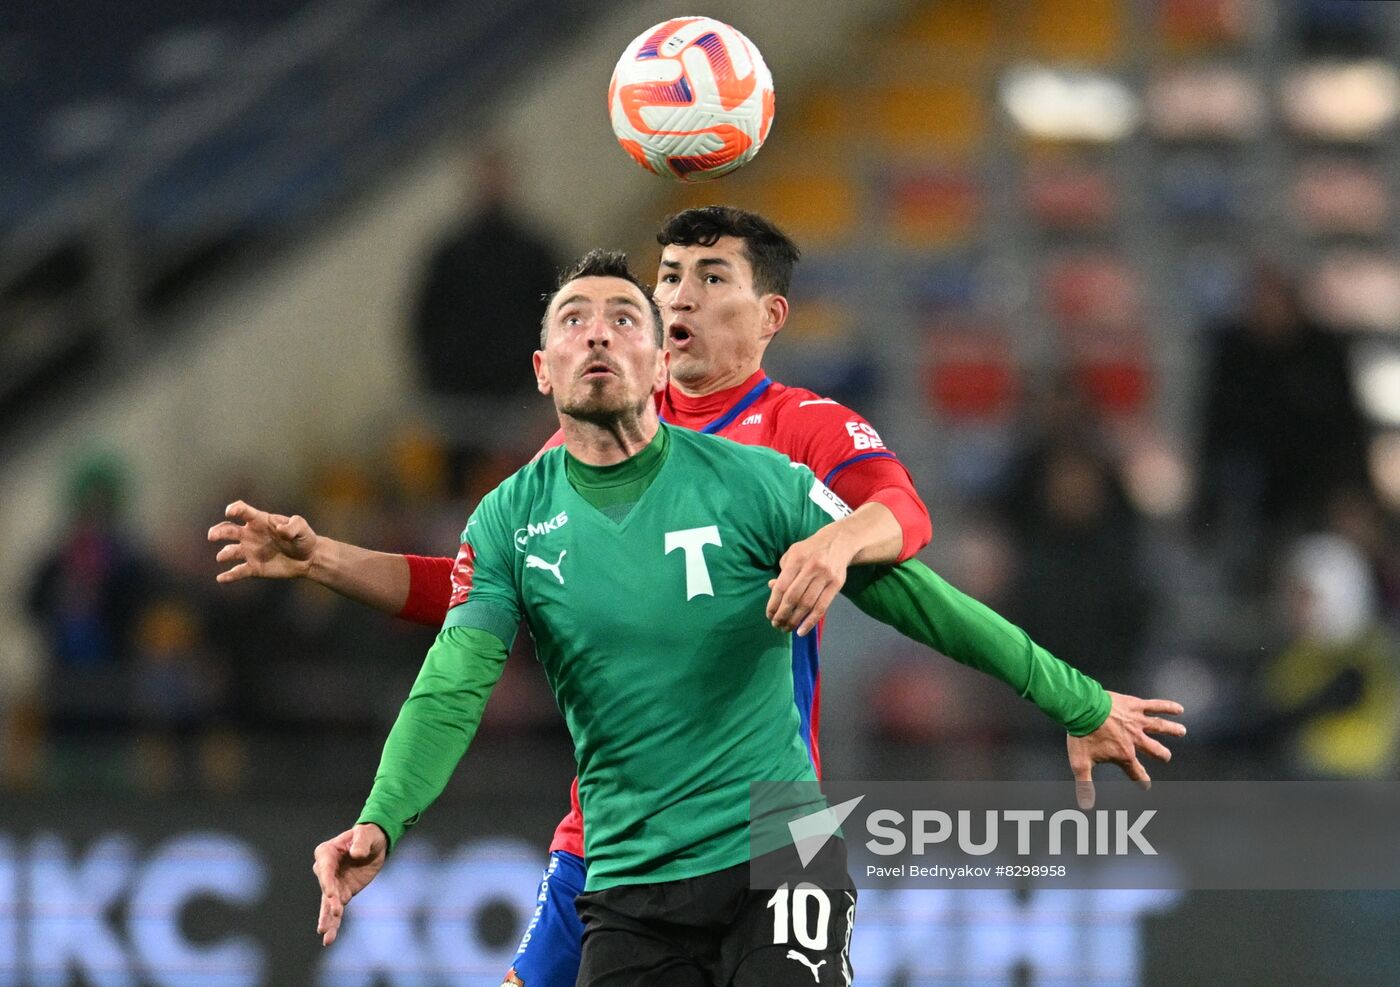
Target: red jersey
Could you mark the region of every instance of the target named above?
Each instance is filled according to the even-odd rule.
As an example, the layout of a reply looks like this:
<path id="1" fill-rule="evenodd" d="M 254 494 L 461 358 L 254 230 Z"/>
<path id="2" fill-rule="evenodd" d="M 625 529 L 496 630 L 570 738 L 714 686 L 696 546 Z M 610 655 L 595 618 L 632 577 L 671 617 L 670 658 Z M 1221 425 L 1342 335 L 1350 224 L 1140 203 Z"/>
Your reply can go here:
<path id="1" fill-rule="evenodd" d="M 853 508 L 872 501 L 883 503 L 894 513 L 905 535 L 900 560 L 913 556 L 932 537 L 928 511 L 919 498 L 907 470 L 864 418 L 839 403 L 806 390 L 774 382 L 760 370 L 739 386 L 698 398 L 689 398 L 670 385 L 658 398 L 658 411 L 665 422 L 720 436 L 745 444 L 769 447 L 807 466 Z M 818 742 L 820 683 L 817 661 L 821 627 L 815 634 L 793 638 L 794 697 L 800 714 L 802 732 L 816 769 L 821 774 Z M 426 623 L 443 622 L 451 593 L 450 574 L 453 560 L 409 557 L 411 579 L 410 596 L 400 616 Z M 571 792 L 571 811 L 557 828 L 550 849 L 583 856 L 582 818 L 575 779 Z M 562 443 L 562 433 L 556 433 L 544 448 Z"/>

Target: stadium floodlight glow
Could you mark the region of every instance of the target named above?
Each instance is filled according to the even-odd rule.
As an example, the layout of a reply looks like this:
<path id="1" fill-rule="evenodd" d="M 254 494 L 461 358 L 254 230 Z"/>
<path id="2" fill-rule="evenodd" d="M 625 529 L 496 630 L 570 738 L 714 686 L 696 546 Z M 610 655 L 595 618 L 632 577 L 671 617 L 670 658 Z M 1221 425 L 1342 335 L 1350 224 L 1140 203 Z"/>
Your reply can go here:
<path id="1" fill-rule="evenodd" d="M 1012 70 L 1003 78 L 1000 88 L 1001 103 L 1019 128 L 1032 137 L 1056 140 L 1075 140 L 1108 143 L 1123 139 L 1134 131 L 1142 117 L 1140 101 L 1123 83 L 1105 74 L 1085 71 L 1051 69 L 1038 66 L 1024 66 Z"/>
<path id="2" fill-rule="evenodd" d="M 1368 417 L 1378 424 L 1390 427 L 1400 426 L 1400 349 L 1380 344 L 1358 347 L 1354 357 L 1356 385 L 1360 402 Z"/>
<path id="3" fill-rule="evenodd" d="M 1394 66 L 1379 58 L 1351 62 L 1323 62 L 1299 67 L 1284 81 L 1282 92 L 1284 112 L 1291 124 L 1300 131 L 1326 139 L 1353 141 L 1375 137 L 1400 114 L 1400 74 Z"/>

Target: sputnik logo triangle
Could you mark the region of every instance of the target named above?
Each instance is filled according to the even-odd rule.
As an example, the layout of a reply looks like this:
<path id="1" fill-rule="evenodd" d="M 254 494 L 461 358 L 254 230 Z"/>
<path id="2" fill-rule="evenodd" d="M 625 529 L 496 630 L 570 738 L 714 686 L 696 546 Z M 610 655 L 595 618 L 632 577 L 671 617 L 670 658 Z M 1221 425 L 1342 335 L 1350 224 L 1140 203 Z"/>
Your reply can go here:
<path id="1" fill-rule="evenodd" d="M 807 867 L 863 799 L 863 795 L 788 822 L 788 827 L 803 868 Z"/>

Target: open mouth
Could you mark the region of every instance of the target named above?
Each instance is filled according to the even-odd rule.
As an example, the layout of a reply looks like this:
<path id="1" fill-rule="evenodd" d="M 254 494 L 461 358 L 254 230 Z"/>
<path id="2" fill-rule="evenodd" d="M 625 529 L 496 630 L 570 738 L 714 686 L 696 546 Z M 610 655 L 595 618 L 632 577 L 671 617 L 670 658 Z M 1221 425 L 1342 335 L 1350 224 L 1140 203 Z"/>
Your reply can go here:
<path id="1" fill-rule="evenodd" d="M 670 328 L 668 332 L 668 340 L 677 347 L 683 349 L 689 344 L 694 337 L 689 327 L 683 324 L 675 323 Z"/>
<path id="2" fill-rule="evenodd" d="M 596 361 L 586 366 L 581 373 L 581 377 L 586 380 L 593 379 L 600 379 L 609 376 L 616 376 L 616 372 L 611 365 L 600 361 Z"/>

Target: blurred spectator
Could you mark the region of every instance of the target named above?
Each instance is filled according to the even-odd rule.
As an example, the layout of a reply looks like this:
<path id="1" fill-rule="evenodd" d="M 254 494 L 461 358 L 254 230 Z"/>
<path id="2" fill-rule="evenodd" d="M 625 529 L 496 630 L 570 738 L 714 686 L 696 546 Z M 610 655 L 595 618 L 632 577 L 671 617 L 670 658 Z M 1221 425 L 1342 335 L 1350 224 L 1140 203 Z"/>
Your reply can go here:
<path id="1" fill-rule="evenodd" d="M 330 730 L 375 732 L 392 721 L 432 641 L 432 631 L 385 617 L 307 581 L 258 583 L 224 588 L 231 591 L 210 617 L 214 635 L 231 659 L 230 694 L 240 725 L 256 731 L 292 734 Z"/>
<path id="2" fill-rule="evenodd" d="M 1239 544 L 1225 547 L 1244 561 L 1247 573 L 1262 575 L 1261 545 L 1320 525 L 1327 502 L 1338 490 L 1370 490 L 1366 462 L 1366 431 L 1356 402 L 1344 341 L 1319 329 L 1302 311 L 1295 284 L 1276 269 L 1258 267 L 1245 313 L 1238 323 L 1221 327 L 1208 363 L 1202 435 L 1202 486 L 1198 507 L 1198 525 L 1215 539 L 1234 538 Z"/>
<path id="3" fill-rule="evenodd" d="M 877 674 L 870 680 L 864 701 L 871 735 L 879 744 L 871 769 L 886 778 L 933 777 L 944 779 L 975 779 L 994 775 L 997 743 L 1004 740 L 1006 697 L 999 694 L 1000 683 L 951 661 L 931 660 L 929 653 L 900 644 L 884 659 Z"/>
<path id="4" fill-rule="evenodd" d="M 133 704 L 137 720 L 147 728 L 175 733 L 186 730 L 219 715 L 226 688 L 219 669 L 204 640 L 198 616 L 188 604 L 174 597 L 163 597 L 146 606 L 137 621 L 133 692 Z"/>
<path id="5" fill-rule="evenodd" d="M 6 787 L 25 788 L 32 786 L 39 778 L 43 735 L 43 717 L 37 702 L 29 695 L 0 696 L 0 791 Z"/>
<path id="6" fill-rule="evenodd" d="M 1382 617 L 1396 630 L 1400 630 L 1400 545 L 1396 538 L 1395 519 L 1387 515 L 1374 496 L 1366 492 L 1351 490 L 1340 493 L 1329 506 L 1330 529 L 1353 543 L 1364 555 L 1372 570 Z"/>
<path id="7" fill-rule="evenodd" d="M 64 729 L 125 722 L 127 710 L 126 676 L 130 665 L 133 626 L 155 581 L 155 572 L 126 530 L 123 515 L 126 486 L 124 465 L 112 454 L 98 454 L 81 461 L 70 480 L 68 493 L 69 519 L 55 551 L 40 563 L 28 596 L 28 608 L 47 645 L 48 657 L 44 702 L 51 721 Z"/>
<path id="8" fill-rule="evenodd" d="M 1125 494 L 1097 420 L 1077 393 L 1062 383 L 1037 409 L 1037 431 L 1017 459 L 1002 505 L 1006 525 L 1015 538 L 1021 566 L 1008 614 L 1046 648 L 1095 678 L 1127 686 L 1148 613 L 1147 589 L 1138 572 L 1139 517 Z"/>
<path id="9" fill-rule="evenodd" d="M 1264 671 L 1263 694 L 1281 731 L 1292 737 L 1290 756 L 1293 768 L 1308 776 L 1383 777 L 1392 773 L 1400 743 L 1400 652 L 1392 635 L 1378 619 L 1372 572 L 1360 549 L 1337 535 L 1312 535 L 1296 543 L 1286 566 L 1288 619 L 1295 640 Z"/>
<path id="10" fill-rule="evenodd" d="M 163 791 L 198 779 L 202 787 L 225 791 L 236 787 L 242 771 L 239 742 L 222 728 L 229 688 L 226 666 L 211 649 L 196 610 L 187 601 L 168 594 L 147 605 L 136 621 L 132 675 L 132 713 L 141 733 L 138 745 L 138 782 L 149 791 Z M 186 760 L 193 753 L 196 763 Z"/>
<path id="11" fill-rule="evenodd" d="M 416 554 L 430 555 L 454 553 L 465 518 L 473 505 L 463 495 L 474 465 L 470 451 L 458 444 L 455 464 L 449 463 L 449 451 L 433 431 L 424 424 L 416 422 L 401 426 L 390 435 L 386 452 L 387 473 L 384 479 L 384 495 L 374 507 L 369 529 L 377 547 Z"/>
<path id="12" fill-rule="evenodd" d="M 1014 589 L 1016 565 L 1015 550 L 1002 523 L 992 516 L 976 513 L 954 535 L 947 546 L 948 558 L 945 575 L 951 582 L 973 598 L 1000 612 L 1009 607 Z"/>
<path id="13" fill-rule="evenodd" d="M 243 722 L 255 728 L 295 732 L 320 729 L 375 730 L 392 719 L 413 681 L 433 636 L 427 628 L 388 618 L 305 580 L 286 583 L 255 581 L 218 589 L 212 616 L 214 635 L 232 659 L 235 705 Z M 383 523 L 391 513 L 384 493 L 404 480 L 389 471 L 375 472 L 367 464 L 396 459 L 377 455 L 360 462 L 342 457 L 329 458 L 311 467 L 307 494 L 300 498 L 301 509 L 318 530 L 396 551 L 417 548 L 398 539 L 411 537 L 406 525 Z M 398 489 L 400 499 L 410 495 Z"/>
<path id="14" fill-rule="evenodd" d="M 422 381 L 433 396 L 450 399 L 521 398 L 534 392 L 529 358 L 537 347 L 539 323 L 543 313 L 542 298 L 551 288 L 559 265 L 557 248 L 521 221 L 512 210 L 512 182 L 509 159 L 502 149 L 492 146 L 481 153 L 473 189 L 476 202 L 471 214 L 435 246 L 413 314 L 413 341 Z"/>

